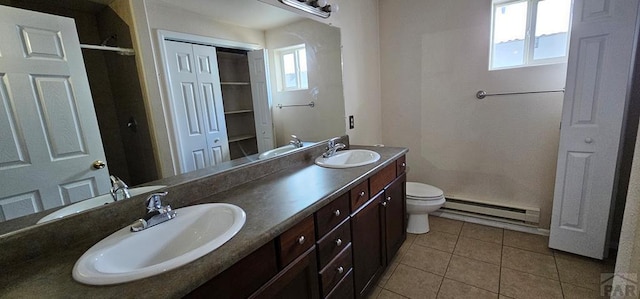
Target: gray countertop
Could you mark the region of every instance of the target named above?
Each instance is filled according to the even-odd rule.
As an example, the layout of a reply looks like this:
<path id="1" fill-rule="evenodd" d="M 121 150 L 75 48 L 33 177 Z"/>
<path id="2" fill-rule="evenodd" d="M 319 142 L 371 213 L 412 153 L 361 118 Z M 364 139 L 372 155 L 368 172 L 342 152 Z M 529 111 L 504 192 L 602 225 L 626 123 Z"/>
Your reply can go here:
<path id="1" fill-rule="evenodd" d="M 290 167 L 235 187 L 228 190 L 204 197 L 192 203 L 223 202 L 232 203 L 242 208 L 247 213 L 247 220 L 244 226 L 236 236 L 216 250 L 190 263 L 162 274 L 132 282 L 108 286 L 92 286 L 79 283 L 72 278 L 72 269 L 76 261 L 95 241 L 89 237 L 86 242 L 80 242 L 70 249 L 61 250 L 3 269 L 0 278 L 0 298 L 81 298 L 148 297 L 177 298 L 185 295 L 263 245 L 270 241 L 302 219 L 306 217 L 407 152 L 406 148 L 380 147 L 365 147 L 379 152 L 382 158 L 377 163 L 348 169 L 330 169 L 317 166 L 311 161 L 305 164 L 296 164 Z"/>

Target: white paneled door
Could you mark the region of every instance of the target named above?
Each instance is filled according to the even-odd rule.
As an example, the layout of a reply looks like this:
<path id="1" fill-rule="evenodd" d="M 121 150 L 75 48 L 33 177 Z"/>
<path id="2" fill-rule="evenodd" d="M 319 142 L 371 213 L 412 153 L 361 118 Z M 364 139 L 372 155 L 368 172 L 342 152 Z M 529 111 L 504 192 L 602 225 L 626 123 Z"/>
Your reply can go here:
<path id="1" fill-rule="evenodd" d="M 107 168 L 97 169 L 92 167 L 94 161 L 105 158 L 75 24 L 73 19 L 8 7 L 0 5 L 0 221 L 18 217 L 109 192 L 110 185 Z"/>
<path id="2" fill-rule="evenodd" d="M 167 70 L 171 96 L 172 109 L 177 140 L 177 147 L 179 152 L 181 173 L 183 173 L 214 165 L 224 161 L 228 161 L 230 157 L 218 69 L 216 51 L 215 47 L 165 40 L 165 69 Z"/>
<path id="3" fill-rule="evenodd" d="M 628 91 L 630 68 L 633 63 L 635 26 L 638 1 L 615 0 L 575 0 L 574 5 L 566 88 L 562 114 L 562 120 L 549 247 L 594 258 L 601 259 L 605 256 L 607 232 L 616 177 L 616 169 Z"/>
<path id="4" fill-rule="evenodd" d="M 268 72 L 267 53 L 265 49 L 251 51 L 247 53 L 248 57 L 253 103 L 258 151 L 263 152 L 274 148 L 274 140 L 272 116 L 272 105 L 269 82 L 267 78 L 269 78 Z"/>

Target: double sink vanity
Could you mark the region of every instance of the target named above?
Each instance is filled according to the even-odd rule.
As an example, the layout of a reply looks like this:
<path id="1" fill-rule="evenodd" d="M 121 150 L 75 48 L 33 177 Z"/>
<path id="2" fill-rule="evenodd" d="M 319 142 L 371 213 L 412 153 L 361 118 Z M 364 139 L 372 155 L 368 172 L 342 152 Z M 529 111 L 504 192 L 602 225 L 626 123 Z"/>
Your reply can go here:
<path id="1" fill-rule="evenodd" d="M 326 145 L 318 144 L 272 158 L 222 171 L 206 170 L 157 181 L 151 184 L 170 186 L 159 190 L 169 192 L 162 202 L 175 208 L 176 218 L 138 232 L 129 232 L 130 223 L 144 216 L 148 193 L 110 204 L 111 209 L 95 209 L 0 236 L 0 267 L 4 270 L 0 280 L 0 298 L 34 298 L 38 297 L 71 298 L 155 297 L 170 298 L 360 298 L 366 296 L 399 249 L 406 237 L 405 179 L 405 149 L 388 147 L 353 147 L 348 151 L 340 151 L 328 158 L 321 158 Z M 341 141 L 348 146 L 348 137 L 344 135 Z"/>

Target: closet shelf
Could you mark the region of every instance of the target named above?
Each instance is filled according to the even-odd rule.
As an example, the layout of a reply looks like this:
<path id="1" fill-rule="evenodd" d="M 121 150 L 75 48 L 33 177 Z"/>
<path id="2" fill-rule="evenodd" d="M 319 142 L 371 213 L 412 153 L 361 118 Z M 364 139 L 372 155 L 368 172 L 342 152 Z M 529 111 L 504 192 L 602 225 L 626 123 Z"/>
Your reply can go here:
<path id="1" fill-rule="evenodd" d="M 224 114 L 226 115 L 235 114 L 250 113 L 254 111 L 251 109 L 243 109 L 245 110 L 241 110 L 225 111 Z"/>
<path id="2" fill-rule="evenodd" d="M 250 85 L 250 82 L 222 82 L 219 84 L 224 85 L 235 85 L 246 86 Z"/>
<path id="3" fill-rule="evenodd" d="M 228 140 L 229 143 L 233 142 L 237 142 L 239 141 L 251 139 L 257 137 L 254 135 L 240 135 L 236 136 L 230 136 Z"/>

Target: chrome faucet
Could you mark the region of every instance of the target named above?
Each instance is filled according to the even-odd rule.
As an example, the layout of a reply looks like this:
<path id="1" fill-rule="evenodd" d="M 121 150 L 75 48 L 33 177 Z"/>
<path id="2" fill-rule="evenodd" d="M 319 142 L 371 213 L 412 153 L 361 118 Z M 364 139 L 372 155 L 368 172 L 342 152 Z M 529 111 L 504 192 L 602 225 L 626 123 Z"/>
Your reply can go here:
<path id="1" fill-rule="evenodd" d="M 300 139 L 295 135 L 291 135 L 292 140 L 289 141 L 289 144 L 293 145 L 295 148 L 299 148 L 303 147 L 302 140 Z"/>
<path id="2" fill-rule="evenodd" d="M 128 189 L 128 185 L 118 177 L 111 174 L 110 178 L 112 185 L 112 186 L 110 190 L 111 195 L 114 201 L 130 198 L 131 196 Z"/>
<path id="3" fill-rule="evenodd" d="M 342 143 L 335 143 L 341 139 L 341 137 L 334 137 L 328 141 L 327 146 L 326 152 L 321 156 L 324 158 L 328 158 L 334 155 L 339 150 L 346 148 L 346 145 Z"/>
<path id="4" fill-rule="evenodd" d="M 137 232 L 167 221 L 172 219 L 176 217 L 176 212 L 172 210 L 169 205 L 163 206 L 161 198 L 165 196 L 169 193 L 167 192 L 161 192 L 157 193 L 154 193 L 149 196 L 145 202 L 147 213 L 144 218 L 138 220 L 133 223 L 129 229 L 133 232 Z"/>

